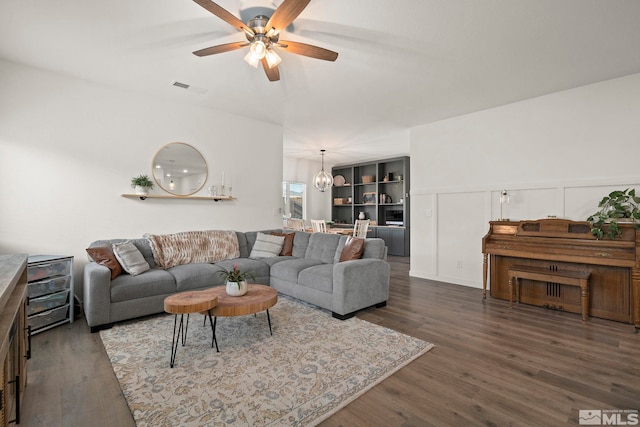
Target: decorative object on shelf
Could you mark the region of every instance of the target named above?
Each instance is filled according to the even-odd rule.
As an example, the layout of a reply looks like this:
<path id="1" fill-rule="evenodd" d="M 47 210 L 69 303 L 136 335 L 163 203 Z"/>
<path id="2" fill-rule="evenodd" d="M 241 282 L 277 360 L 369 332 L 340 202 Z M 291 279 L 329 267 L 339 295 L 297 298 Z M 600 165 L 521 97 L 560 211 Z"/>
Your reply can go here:
<path id="1" fill-rule="evenodd" d="M 587 218 L 587 221 L 592 224 L 591 232 L 597 239 L 601 239 L 605 237 L 612 239 L 618 238 L 623 234 L 617 223 L 621 222 L 635 222 L 634 229 L 640 229 L 640 197 L 636 196 L 635 189 L 628 188 L 623 191 L 617 190 L 604 197 L 598 204 L 599 210 Z"/>
<path id="2" fill-rule="evenodd" d="M 205 159 L 199 151 L 190 145 L 182 142 L 173 142 L 165 145 L 155 154 L 153 161 L 153 177 L 160 188 L 165 191 L 176 196 L 184 196 L 193 195 L 203 188 L 207 180 L 208 174 L 208 169 Z"/>
<path id="3" fill-rule="evenodd" d="M 334 183 L 334 185 L 339 187 L 344 186 L 344 185 L 346 181 L 343 175 L 337 175 L 333 177 Z"/>
<path id="4" fill-rule="evenodd" d="M 500 216 L 499 221 L 508 221 L 508 218 L 504 218 L 504 214 L 503 213 L 504 209 L 504 205 L 509 203 L 510 202 L 510 198 L 507 192 L 507 190 L 502 190 L 500 194 L 499 202 L 500 204 Z"/>
<path id="5" fill-rule="evenodd" d="M 217 196 L 217 187 L 213 185 L 208 187 L 209 194 L 212 198 L 213 197 Z"/>
<path id="6" fill-rule="evenodd" d="M 154 185 L 152 181 L 149 179 L 148 175 L 141 174 L 141 175 L 131 178 L 131 187 L 135 189 L 136 194 L 147 195 L 149 189 L 153 189 Z"/>
<path id="7" fill-rule="evenodd" d="M 363 198 L 362 200 L 363 204 L 375 204 L 376 202 L 376 193 L 374 192 L 366 192 L 364 193 L 363 194 Z"/>
<path id="8" fill-rule="evenodd" d="M 321 149 L 322 162 L 321 171 L 316 174 L 313 178 L 313 184 L 315 188 L 322 192 L 326 191 L 329 188 L 333 185 L 333 179 L 332 175 L 324 170 L 324 160 L 325 150 Z"/>
<path id="9" fill-rule="evenodd" d="M 228 295 L 233 296 L 241 296 L 247 293 L 247 279 L 250 278 L 255 281 L 255 277 L 250 271 L 241 272 L 239 268 L 239 264 L 235 263 L 232 270 L 227 272 L 225 271 L 219 272 L 226 282 L 226 291 Z"/>
<path id="10" fill-rule="evenodd" d="M 358 219 L 363 220 L 365 219 L 365 215 L 364 212 L 361 211 L 359 214 Z"/>
<path id="11" fill-rule="evenodd" d="M 373 183 L 375 178 L 373 175 L 365 175 L 361 177 L 362 179 L 362 183 Z"/>

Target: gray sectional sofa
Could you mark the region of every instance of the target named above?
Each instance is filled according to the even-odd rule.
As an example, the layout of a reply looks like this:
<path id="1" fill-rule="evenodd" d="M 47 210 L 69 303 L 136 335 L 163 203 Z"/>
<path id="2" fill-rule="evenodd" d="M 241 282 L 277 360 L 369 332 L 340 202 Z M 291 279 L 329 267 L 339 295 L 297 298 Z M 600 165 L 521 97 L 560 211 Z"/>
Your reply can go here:
<path id="1" fill-rule="evenodd" d="M 178 292 L 204 289 L 223 284 L 223 279 L 218 272 L 233 269 L 233 264 L 238 263 L 241 270 L 250 270 L 255 276 L 255 282 L 270 285 L 281 293 L 331 311 L 334 317 L 344 319 L 353 316 L 358 310 L 372 306 L 385 306 L 389 292 L 390 265 L 386 262 L 386 247 L 383 239 L 366 239 L 362 259 L 339 262 L 347 237 L 333 234 L 295 231 L 292 255 L 255 259 L 249 258 L 258 232 L 236 232 L 240 249 L 240 258 L 229 259 L 214 263 L 202 263 L 179 265 L 166 269 L 157 268 L 149 241 L 145 238 L 100 240 L 91 243 L 90 247 L 104 246 L 129 240 L 138 248 L 152 269 L 136 276 L 124 273 L 112 280 L 109 268 L 91 261 L 84 268 L 83 298 L 85 315 L 92 332 L 111 326 L 115 322 L 147 315 L 163 312 L 165 297 Z M 268 230 L 261 233 L 267 233 L 271 231 L 294 232 L 290 230 Z"/>

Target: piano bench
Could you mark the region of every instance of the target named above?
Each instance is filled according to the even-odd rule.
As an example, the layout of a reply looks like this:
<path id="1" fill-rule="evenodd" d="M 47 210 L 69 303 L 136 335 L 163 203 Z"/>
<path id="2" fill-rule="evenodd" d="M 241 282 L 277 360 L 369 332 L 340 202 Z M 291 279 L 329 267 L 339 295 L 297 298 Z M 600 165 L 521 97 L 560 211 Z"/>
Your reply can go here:
<path id="1" fill-rule="evenodd" d="M 517 295 L 516 302 L 520 302 L 519 284 L 518 279 L 526 279 L 536 281 L 555 283 L 580 287 L 581 293 L 581 299 L 582 319 L 583 323 L 587 321 L 589 305 L 589 292 L 588 283 L 591 273 L 579 271 L 553 271 L 546 269 L 527 266 L 510 266 L 508 270 L 510 301 L 510 307 L 512 307 L 514 286 L 515 285 Z"/>

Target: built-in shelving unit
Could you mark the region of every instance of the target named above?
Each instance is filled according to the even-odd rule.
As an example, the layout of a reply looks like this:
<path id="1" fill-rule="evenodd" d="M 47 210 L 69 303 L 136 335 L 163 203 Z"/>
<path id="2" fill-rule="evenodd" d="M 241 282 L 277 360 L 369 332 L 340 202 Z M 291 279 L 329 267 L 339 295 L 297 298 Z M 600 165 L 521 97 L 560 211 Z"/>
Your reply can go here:
<path id="1" fill-rule="evenodd" d="M 331 169 L 334 177 L 334 185 L 332 189 L 332 219 L 337 227 L 341 225 L 352 227 L 354 222 L 362 212 L 366 218 L 371 220 L 369 236 L 383 238 L 387 244 L 389 255 L 409 256 L 409 219 L 410 205 L 409 200 L 410 180 L 409 157 L 399 157 L 379 161 L 336 166 Z M 337 176 L 343 176 L 344 184 L 340 185 L 342 180 Z"/>
<path id="2" fill-rule="evenodd" d="M 139 198 L 140 200 L 144 200 L 148 198 L 153 199 L 166 199 L 199 200 L 226 201 L 236 200 L 236 198 L 231 196 L 186 196 L 164 195 L 154 195 L 150 194 L 146 195 L 140 194 L 122 194 L 122 197 L 133 198 Z"/>

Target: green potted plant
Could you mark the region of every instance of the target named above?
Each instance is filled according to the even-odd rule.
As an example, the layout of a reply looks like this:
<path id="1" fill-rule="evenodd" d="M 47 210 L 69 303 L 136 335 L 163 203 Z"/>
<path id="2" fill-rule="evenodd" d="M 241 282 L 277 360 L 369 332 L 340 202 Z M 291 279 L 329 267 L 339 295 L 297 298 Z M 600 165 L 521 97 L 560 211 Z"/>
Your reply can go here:
<path id="1" fill-rule="evenodd" d="M 136 189 L 136 194 L 148 194 L 148 190 L 153 188 L 154 186 L 153 182 L 149 178 L 147 175 L 139 175 L 131 179 L 131 187 Z"/>
<path id="2" fill-rule="evenodd" d="M 224 271 L 218 272 L 223 278 L 226 282 L 226 291 L 228 295 L 233 296 L 241 296 L 246 294 L 248 286 L 247 285 L 247 279 L 250 278 L 255 281 L 254 275 L 249 271 L 241 272 L 239 268 L 239 264 L 235 263 L 231 271 Z"/>
<path id="3" fill-rule="evenodd" d="M 604 197 L 598 204 L 599 210 L 587 218 L 587 221 L 592 224 L 591 232 L 598 240 L 606 237 L 610 239 L 614 239 L 622 235 L 622 231 L 619 226 L 619 222 L 635 222 L 634 228 L 640 229 L 640 206 L 640 197 L 636 196 L 635 189 L 627 189 L 623 191 L 617 190 Z"/>

